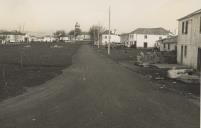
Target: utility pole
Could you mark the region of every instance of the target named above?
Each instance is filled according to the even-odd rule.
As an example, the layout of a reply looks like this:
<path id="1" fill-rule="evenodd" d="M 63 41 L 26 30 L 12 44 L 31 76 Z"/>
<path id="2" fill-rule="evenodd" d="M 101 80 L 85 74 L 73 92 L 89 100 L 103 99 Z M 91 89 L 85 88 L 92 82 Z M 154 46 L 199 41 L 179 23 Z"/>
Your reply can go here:
<path id="1" fill-rule="evenodd" d="M 75 33 L 76 29 L 76 25 L 75 24 L 74 33 L 74 42 L 76 42 Z"/>
<path id="2" fill-rule="evenodd" d="M 110 18 L 111 18 L 110 5 L 109 8 L 109 36 L 108 49 L 108 55 L 110 55 L 110 39 L 111 37 L 110 34 L 111 36 L 110 31 L 110 21 L 111 23 Z"/>
<path id="3" fill-rule="evenodd" d="M 94 45 L 96 45 L 95 32 L 95 28 L 93 31 L 94 43 Z"/>
<path id="4" fill-rule="evenodd" d="M 98 48 L 100 48 L 100 24 L 98 27 Z"/>

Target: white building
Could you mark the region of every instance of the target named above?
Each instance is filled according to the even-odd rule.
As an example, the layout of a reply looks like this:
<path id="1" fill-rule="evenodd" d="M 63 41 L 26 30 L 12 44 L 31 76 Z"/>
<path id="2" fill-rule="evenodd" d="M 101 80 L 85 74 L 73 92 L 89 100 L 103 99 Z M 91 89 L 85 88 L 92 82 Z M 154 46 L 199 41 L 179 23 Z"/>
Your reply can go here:
<path id="1" fill-rule="evenodd" d="M 161 52 L 162 51 L 176 51 L 177 47 L 177 36 L 172 36 L 174 37 L 171 37 L 163 39 L 157 41 L 157 45 Z"/>
<path id="2" fill-rule="evenodd" d="M 53 42 L 57 40 L 52 36 L 46 36 L 43 38 L 43 42 Z"/>
<path id="3" fill-rule="evenodd" d="M 106 31 L 105 32 L 101 34 L 101 45 L 107 45 L 109 42 L 109 31 L 108 30 Z M 110 42 L 111 44 L 120 43 L 120 36 L 114 33 L 115 32 L 110 32 Z"/>
<path id="4" fill-rule="evenodd" d="M 25 37 L 26 35 L 27 34 L 23 33 L 16 31 L 1 31 L 0 33 L 0 37 L 5 40 L 1 42 L 8 43 L 14 43 L 25 42 Z"/>
<path id="5" fill-rule="evenodd" d="M 42 37 L 37 36 L 33 36 L 30 35 L 26 37 L 29 39 L 29 42 L 43 42 L 44 38 Z"/>
<path id="6" fill-rule="evenodd" d="M 155 47 L 155 44 L 157 40 L 166 38 L 170 35 L 172 35 L 171 33 L 163 28 L 139 28 L 135 30 L 129 34 L 129 42 L 128 47 L 134 46 L 135 47 L 139 47 L 148 48 Z"/>
<path id="7" fill-rule="evenodd" d="M 200 71 L 201 65 L 201 9 L 199 10 L 194 12 L 186 16 L 179 19 L 178 33 L 178 37 L 177 54 L 177 62 L 180 64 L 186 65 L 194 68 L 195 69 L 199 69 Z"/>
<path id="8" fill-rule="evenodd" d="M 63 36 L 62 38 L 61 36 L 59 40 L 61 41 L 68 42 L 70 40 L 69 36 Z"/>
<path id="9" fill-rule="evenodd" d="M 77 36 L 76 39 L 79 40 L 90 40 L 91 38 L 90 34 L 86 32 L 83 32 Z"/>

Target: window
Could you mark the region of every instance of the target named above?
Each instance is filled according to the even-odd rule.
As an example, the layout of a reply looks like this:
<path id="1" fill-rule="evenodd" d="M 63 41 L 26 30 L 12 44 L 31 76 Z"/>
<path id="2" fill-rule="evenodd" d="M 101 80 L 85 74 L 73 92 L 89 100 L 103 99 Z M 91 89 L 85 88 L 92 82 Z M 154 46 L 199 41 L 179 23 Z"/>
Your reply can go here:
<path id="1" fill-rule="evenodd" d="M 164 43 L 163 46 L 164 50 L 166 47 Z"/>
<path id="2" fill-rule="evenodd" d="M 134 46 L 136 49 L 137 45 L 137 41 L 134 41 Z"/>
<path id="3" fill-rule="evenodd" d="M 144 42 L 144 48 L 147 48 L 147 42 Z"/>
<path id="4" fill-rule="evenodd" d="M 185 32 L 185 34 L 188 34 L 188 21 L 186 21 Z"/>
<path id="5" fill-rule="evenodd" d="M 107 36 L 105 36 L 105 39 L 107 39 Z"/>
<path id="6" fill-rule="evenodd" d="M 147 35 L 144 35 L 144 39 L 147 39 Z"/>
<path id="7" fill-rule="evenodd" d="M 187 46 L 185 46 L 184 49 L 184 56 L 187 57 Z"/>
<path id="8" fill-rule="evenodd" d="M 188 26 L 189 22 L 187 21 L 183 22 L 182 23 L 182 34 L 188 34 Z"/>
<path id="9" fill-rule="evenodd" d="M 182 22 L 182 34 L 184 34 L 184 30 L 185 22 Z"/>

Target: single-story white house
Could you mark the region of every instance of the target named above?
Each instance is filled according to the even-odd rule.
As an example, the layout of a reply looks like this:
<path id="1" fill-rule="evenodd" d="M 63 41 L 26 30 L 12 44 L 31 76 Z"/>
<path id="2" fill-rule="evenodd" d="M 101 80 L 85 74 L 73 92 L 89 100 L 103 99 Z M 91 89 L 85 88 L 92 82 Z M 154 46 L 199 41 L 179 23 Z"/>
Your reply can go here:
<path id="1" fill-rule="evenodd" d="M 53 42 L 57 40 L 52 36 L 46 36 L 43 38 L 43 42 Z"/>
<path id="2" fill-rule="evenodd" d="M 77 36 L 76 39 L 77 40 L 90 40 L 91 38 L 90 34 L 87 32 L 83 32 Z"/>
<path id="3" fill-rule="evenodd" d="M 101 45 L 107 45 L 109 42 L 109 30 L 107 30 L 101 34 Z M 119 35 L 114 33 L 114 32 L 111 31 L 110 34 L 110 42 L 111 44 L 120 43 L 120 36 Z"/>
<path id="4" fill-rule="evenodd" d="M 62 38 L 61 36 L 59 40 L 66 42 L 68 42 L 70 40 L 69 36 L 63 36 Z"/>
<path id="5" fill-rule="evenodd" d="M 172 36 L 174 37 L 170 37 L 162 39 L 157 41 L 158 49 L 159 47 L 160 51 L 176 51 L 177 47 L 177 36 Z"/>

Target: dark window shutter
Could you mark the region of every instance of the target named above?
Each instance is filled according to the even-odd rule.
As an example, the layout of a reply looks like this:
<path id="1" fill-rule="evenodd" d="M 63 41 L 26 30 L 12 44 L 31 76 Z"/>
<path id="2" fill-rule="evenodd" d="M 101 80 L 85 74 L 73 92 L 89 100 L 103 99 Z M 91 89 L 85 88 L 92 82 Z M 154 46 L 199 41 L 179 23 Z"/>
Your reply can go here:
<path id="1" fill-rule="evenodd" d="M 186 28 L 185 34 L 188 34 L 188 21 L 186 21 L 186 27 L 185 30 Z"/>
<path id="2" fill-rule="evenodd" d="M 182 22 L 182 35 L 184 32 L 184 22 Z"/>

